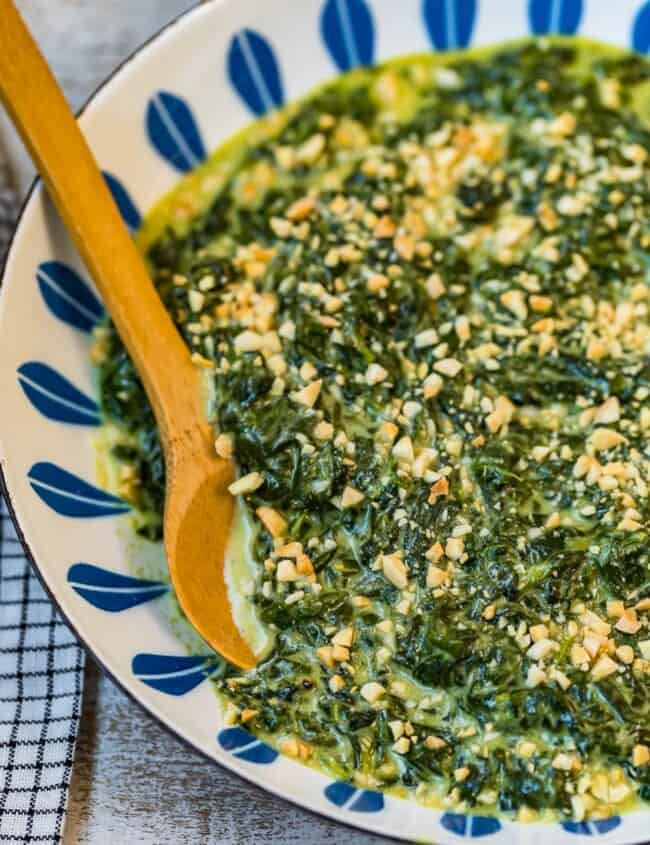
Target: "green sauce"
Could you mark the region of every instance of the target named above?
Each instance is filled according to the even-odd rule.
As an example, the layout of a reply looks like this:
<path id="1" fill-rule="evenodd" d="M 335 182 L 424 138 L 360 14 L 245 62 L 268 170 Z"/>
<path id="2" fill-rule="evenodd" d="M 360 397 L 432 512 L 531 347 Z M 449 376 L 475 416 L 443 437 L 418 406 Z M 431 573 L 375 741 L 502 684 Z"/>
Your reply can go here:
<path id="1" fill-rule="evenodd" d="M 239 596 L 238 618 L 267 656 L 246 676 L 226 666 L 217 683 L 229 717 L 303 761 L 364 786 L 407 794 L 434 806 L 535 819 L 605 817 L 650 799 L 650 555 L 648 548 L 650 461 L 650 74 L 647 60 L 587 42 L 553 40 L 465 54 L 411 57 L 377 68 L 356 71 L 237 136 L 154 210 L 138 236 L 162 298 L 213 386 L 209 410 L 223 455 L 231 448 L 239 467 L 242 516 L 231 546 L 230 589 Z M 164 467 L 153 416 L 122 343 L 110 326 L 102 328 L 97 346 L 104 413 L 114 430 L 109 439 L 121 490 L 139 508 L 138 532 L 154 541 L 161 537 Z"/>

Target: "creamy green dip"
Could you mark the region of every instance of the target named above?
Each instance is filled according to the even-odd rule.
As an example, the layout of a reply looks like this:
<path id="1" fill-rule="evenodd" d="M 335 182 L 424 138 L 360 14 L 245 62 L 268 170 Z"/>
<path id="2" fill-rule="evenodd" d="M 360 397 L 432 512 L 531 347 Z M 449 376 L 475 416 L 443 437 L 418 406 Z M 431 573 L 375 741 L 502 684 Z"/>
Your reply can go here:
<path id="1" fill-rule="evenodd" d="M 228 580 L 238 621 L 264 659 L 251 674 L 226 667 L 216 683 L 230 723 L 240 724 L 298 759 L 366 787 L 414 795 L 428 805 L 534 820 L 603 818 L 650 799 L 650 554 L 648 547 L 650 460 L 650 75 L 647 60 L 587 42 L 553 40 L 455 55 L 417 56 L 354 72 L 238 135 L 153 211 L 138 237 L 162 297 L 213 388 L 209 411 L 219 454 L 237 461 L 240 514 L 229 550 Z M 154 541 L 160 540 L 165 471 L 155 423 L 136 374 L 112 326 L 99 329 L 96 350 L 116 486 L 138 508 L 137 531 Z"/>

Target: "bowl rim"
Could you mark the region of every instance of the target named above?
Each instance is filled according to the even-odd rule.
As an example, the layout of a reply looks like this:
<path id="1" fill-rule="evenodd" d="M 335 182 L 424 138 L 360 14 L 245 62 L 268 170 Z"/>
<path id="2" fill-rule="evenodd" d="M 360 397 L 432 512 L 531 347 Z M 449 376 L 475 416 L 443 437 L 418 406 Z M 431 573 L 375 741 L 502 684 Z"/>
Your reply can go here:
<path id="1" fill-rule="evenodd" d="M 0 451 L 0 493 L 4 499 L 11 520 L 28 563 L 43 589 L 87 656 L 91 657 L 101 670 L 126 696 L 176 740 L 200 755 L 206 762 L 218 766 L 244 781 L 249 787 L 274 796 L 306 813 L 332 822 L 341 827 L 381 836 L 388 841 L 403 841 L 400 837 L 374 831 L 368 826 L 350 819 L 336 818 L 334 807 L 331 812 L 307 806 L 299 797 L 289 793 L 282 793 L 271 785 L 258 783 L 254 776 L 228 764 L 227 759 L 217 759 L 188 737 L 184 735 L 161 715 L 156 712 L 108 667 L 106 663 L 88 643 L 60 603 L 41 569 L 19 520 L 4 468 L 5 459 Z M 202 0 L 199 4 L 180 12 L 133 50 L 92 90 L 83 103 L 75 112 L 75 117 L 78 122 L 117 77 L 143 53 L 154 46 L 158 40 L 195 15 L 205 14 L 208 8 L 226 5 L 230 0 Z M 0 263 L 0 306 L 2 302 L 12 257 L 28 211 L 38 196 L 45 188 L 42 178 L 37 174 L 32 181 L 21 204 L 3 257 Z"/>
<path id="2" fill-rule="evenodd" d="M 290 792 L 284 793 L 278 787 L 240 769 L 226 757 L 216 757 L 184 733 L 163 715 L 157 712 L 108 666 L 106 662 L 81 634 L 77 626 L 58 600 L 38 562 L 19 520 L 10 489 L 4 464 L 7 459 L 0 448 L 0 494 L 4 499 L 18 539 L 31 569 L 58 613 L 75 637 L 80 647 L 93 659 L 100 669 L 125 695 L 169 734 L 186 747 L 199 754 L 204 760 L 225 770 L 239 778 L 256 791 L 272 795 L 313 817 L 327 819 L 343 829 L 359 831 L 392 842 L 410 841 L 398 833 L 387 832 L 363 821 L 337 815 L 337 806 L 318 808 L 306 802 L 305 798 Z M 194 5 L 177 14 L 129 53 L 91 92 L 74 114 L 78 122 L 119 76 L 129 68 L 144 53 L 155 47 L 157 42 L 191 19 L 206 14 L 211 8 L 224 7 L 236 0 L 197 0 L 198 5 Z M 18 239 L 21 235 L 26 216 L 45 188 L 41 177 L 36 175 L 20 205 L 4 255 L 0 261 L 0 316 L 6 296 L 7 278 Z M 644 841 L 637 845 L 650 845 L 650 840 Z M 554 827 L 550 824 L 546 826 L 551 831 Z"/>

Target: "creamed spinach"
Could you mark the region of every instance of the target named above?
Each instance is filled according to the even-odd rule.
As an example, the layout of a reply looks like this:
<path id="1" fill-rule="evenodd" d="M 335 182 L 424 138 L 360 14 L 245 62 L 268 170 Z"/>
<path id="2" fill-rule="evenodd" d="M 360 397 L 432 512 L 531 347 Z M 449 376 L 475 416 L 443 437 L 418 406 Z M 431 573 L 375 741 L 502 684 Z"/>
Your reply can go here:
<path id="1" fill-rule="evenodd" d="M 650 799 L 650 258 L 650 75 L 647 60 L 572 41 L 532 42 L 469 58 L 417 57 L 346 76 L 242 137 L 175 197 L 167 221 L 147 243 L 148 260 L 160 294 L 211 385 L 217 453 L 236 461 L 240 474 L 233 487 L 255 524 L 252 553 L 258 569 L 251 599 L 275 646 L 256 670 L 246 675 L 227 667 L 217 684 L 227 703 L 225 717 L 274 743 L 286 753 L 371 789 L 413 790 L 422 803 L 523 818 L 599 818 Z M 142 512 L 138 529 L 151 539 L 160 539 L 165 475 L 154 419 L 137 375 L 114 329 L 98 329 L 96 348 L 105 416 L 120 432 L 113 454 L 120 462 L 121 490 Z"/>

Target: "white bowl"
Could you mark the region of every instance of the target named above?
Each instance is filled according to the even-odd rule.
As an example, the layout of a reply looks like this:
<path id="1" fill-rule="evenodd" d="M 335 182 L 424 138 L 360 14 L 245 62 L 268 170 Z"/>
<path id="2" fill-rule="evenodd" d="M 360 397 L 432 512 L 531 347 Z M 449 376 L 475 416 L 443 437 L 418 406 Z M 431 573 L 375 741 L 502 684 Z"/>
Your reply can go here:
<path id="1" fill-rule="evenodd" d="M 97 489 L 92 439 L 98 419 L 89 353 L 89 330 L 103 311 L 88 277 L 39 183 L 26 205 L 7 260 L 0 298 L 0 462 L 4 484 L 25 547 L 53 598 L 81 640 L 119 684 L 152 715 L 207 756 L 253 782 L 307 808 L 374 832 L 424 842 L 457 843 L 464 837 L 480 837 L 496 845 L 509 843 L 575 845 L 585 836 L 599 836 L 602 842 L 632 845 L 650 837 L 650 810 L 587 824 L 530 825 L 437 812 L 409 801 L 332 782 L 328 777 L 281 756 L 240 729 L 225 729 L 210 683 L 203 683 L 210 671 L 208 650 L 174 615 L 163 561 L 131 538 L 126 505 Z M 80 121 L 97 157 L 107 174 L 128 224 L 136 228 L 142 212 L 173 187 L 181 174 L 265 109 L 296 98 L 351 65 L 419 51 L 498 42 L 535 32 L 573 32 L 647 52 L 650 46 L 650 1 L 622 0 L 400 0 L 216 0 L 181 17 L 135 55 L 93 96 Z"/>

